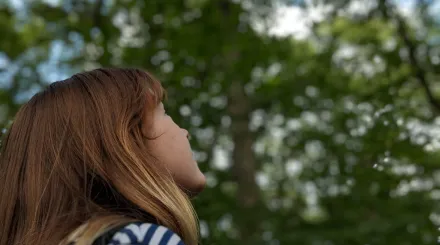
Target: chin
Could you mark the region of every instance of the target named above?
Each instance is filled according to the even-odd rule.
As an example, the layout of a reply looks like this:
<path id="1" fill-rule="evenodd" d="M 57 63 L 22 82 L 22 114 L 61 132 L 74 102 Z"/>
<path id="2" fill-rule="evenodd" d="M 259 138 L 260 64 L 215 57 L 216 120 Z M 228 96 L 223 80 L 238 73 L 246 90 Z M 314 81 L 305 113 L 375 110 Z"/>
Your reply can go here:
<path id="1" fill-rule="evenodd" d="M 193 183 L 190 188 L 186 188 L 186 194 L 191 198 L 195 197 L 196 196 L 204 190 L 206 185 L 206 179 L 204 175 L 200 172 L 200 175 L 196 182 Z"/>

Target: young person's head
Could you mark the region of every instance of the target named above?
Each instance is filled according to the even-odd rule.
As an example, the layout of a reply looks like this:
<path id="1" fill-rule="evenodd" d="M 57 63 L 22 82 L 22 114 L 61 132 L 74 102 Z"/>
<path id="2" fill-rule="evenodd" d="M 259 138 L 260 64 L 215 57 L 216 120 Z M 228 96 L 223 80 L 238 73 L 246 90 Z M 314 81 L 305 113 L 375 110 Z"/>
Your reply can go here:
<path id="1" fill-rule="evenodd" d="M 206 180 L 192 157 L 187 131 L 177 126 L 165 112 L 162 102 L 164 91 L 160 83 L 146 72 L 135 69 L 100 69 L 78 74 L 66 80 L 51 84 L 48 88 L 34 96 L 21 108 L 2 143 L 0 159 L 0 245 L 37 244 L 55 244 L 68 242 L 68 236 L 79 227 L 83 228 L 73 235 L 78 244 L 88 244 L 101 233 L 112 226 L 133 220 L 152 222 L 168 227 L 182 237 L 187 245 L 196 244 L 198 236 L 197 220 L 188 196 L 193 196 L 203 189 Z"/>

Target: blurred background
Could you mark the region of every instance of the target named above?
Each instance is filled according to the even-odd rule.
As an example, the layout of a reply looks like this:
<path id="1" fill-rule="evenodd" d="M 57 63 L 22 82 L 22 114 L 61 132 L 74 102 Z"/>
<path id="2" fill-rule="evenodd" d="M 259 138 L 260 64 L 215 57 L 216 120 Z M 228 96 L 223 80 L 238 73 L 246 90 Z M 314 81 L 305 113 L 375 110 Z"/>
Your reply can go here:
<path id="1" fill-rule="evenodd" d="M 113 0 L 2 0 L 0 5 L 0 124 L 5 128 L 21 105 L 37 92 L 52 82 L 66 78 L 76 72 L 110 66 L 137 67 L 149 70 L 161 80 L 168 91 L 167 110 L 176 122 L 190 130 L 194 152 L 209 182 L 206 191 L 194 200 L 199 215 L 202 244 L 211 245 L 285 245 L 417 245 L 438 244 L 440 220 L 440 0 Z"/>

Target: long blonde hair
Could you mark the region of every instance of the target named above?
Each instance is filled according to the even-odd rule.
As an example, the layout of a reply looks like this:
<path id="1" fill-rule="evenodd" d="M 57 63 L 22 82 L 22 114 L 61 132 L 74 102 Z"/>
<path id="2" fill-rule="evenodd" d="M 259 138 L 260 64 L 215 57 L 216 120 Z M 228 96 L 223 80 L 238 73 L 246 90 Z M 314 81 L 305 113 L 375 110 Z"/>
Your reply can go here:
<path id="1" fill-rule="evenodd" d="M 32 97 L 18 112 L 14 121 L 2 142 L 0 161 L 0 245 L 17 245 L 22 244 L 51 245 L 67 243 L 72 239 L 83 245 L 90 244 L 101 233 L 116 225 L 135 220 L 155 223 L 166 226 L 181 236 L 184 242 L 189 245 L 198 244 L 198 231 L 196 215 L 187 195 L 179 188 L 165 168 L 155 159 L 146 145 L 143 128 L 151 122 L 153 110 L 163 98 L 164 92 L 160 82 L 144 71 L 136 69 L 114 69 L 100 69 L 77 74 L 66 80 L 53 83 L 48 88 Z"/>

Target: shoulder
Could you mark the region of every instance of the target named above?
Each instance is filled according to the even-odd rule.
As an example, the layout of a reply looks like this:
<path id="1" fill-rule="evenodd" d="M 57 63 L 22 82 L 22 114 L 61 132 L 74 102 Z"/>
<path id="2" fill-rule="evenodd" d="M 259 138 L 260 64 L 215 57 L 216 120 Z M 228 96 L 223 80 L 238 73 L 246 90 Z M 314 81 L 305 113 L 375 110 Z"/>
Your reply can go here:
<path id="1" fill-rule="evenodd" d="M 117 230 L 113 235 L 108 245 L 184 245 L 184 244 L 180 237 L 175 233 L 166 227 L 154 224 L 148 223 L 130 223 Z"/>

